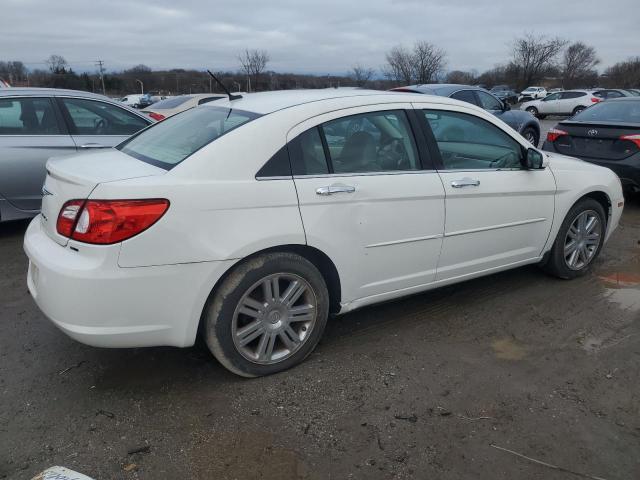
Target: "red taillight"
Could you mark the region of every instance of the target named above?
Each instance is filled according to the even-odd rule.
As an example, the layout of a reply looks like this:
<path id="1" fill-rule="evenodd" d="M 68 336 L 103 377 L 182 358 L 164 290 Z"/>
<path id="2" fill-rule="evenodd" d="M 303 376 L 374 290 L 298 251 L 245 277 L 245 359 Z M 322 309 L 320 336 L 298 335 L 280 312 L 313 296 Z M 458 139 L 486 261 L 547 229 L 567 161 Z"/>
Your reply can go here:
<path id="1" fill-rule="evenodd" d="M 161 114 L 154 112 L 150 112 L 149 115 L 151 118 L 157 121 L 161 121 L 161 120 L 165 119 L 165 116 Z"/>
<path id="2" fill-rule="evenodd" d="M 630 135 L 624 135 L 620 137 L 620 140 L 625 140 L 633 142 L 639 149 L 640 147 L 640 134 L 632 134 Z"/>
<path id="3" fill-rule="evenodd" d="M 169 207 L 169 201 L 165 199 L 146 199 L 142 200 L 72 200 L 64 204 L 60 212 L 57 223 L 57 231 L 62 235 L 82 242 L 96 244 L 113 244 L 135 236 L 151 226 L 160 219 Z"/>
<path id="4" fill-rule="evenodd" d="M 559 129 L 553 128 L 548 131 L 547 136 L 547 141 L 552 142 L 553 142 L 559 137 L 568 135 L 568 132 Z"/>
<path id="5" fill-rule="evenodd" d="M 595 97 L 593 97 L 590 99 L 592 103 L 598 103 L 602 101 L 602 99 Z"/>

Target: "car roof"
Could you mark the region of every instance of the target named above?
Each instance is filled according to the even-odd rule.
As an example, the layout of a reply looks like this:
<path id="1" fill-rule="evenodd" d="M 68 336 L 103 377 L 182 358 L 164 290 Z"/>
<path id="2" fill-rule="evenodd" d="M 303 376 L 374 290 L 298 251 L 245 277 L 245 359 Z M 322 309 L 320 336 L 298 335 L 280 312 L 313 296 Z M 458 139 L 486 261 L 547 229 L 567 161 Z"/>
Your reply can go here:
<path id="1" fill-rule="evenodd" d="M 334 100 L 344 98 L 346 99 L 360 97 L 364 100 L 370 100 L 364 103 L 384 103 L 420 101 L 424 101 L 424 94 L 409 95 L 405 93 L 373 90 L 329 88 L 327 89 L 303 90 L 286 90 L 243 94 L 242 98 L 230 101 L 224 99 L 214 102 L 210 102 L 199 107 L 230 107 L 235 109 L 244 110 L 261 114 L 266 114 L 305 104 Z M 459 101 L 438 97 L 437 102 L 455 105 L 461 105 Z"/>
<path id="2" fill-rule="evenodd" d="M 17 87 L 0 90 L 0 96 L 70 96 L 91 98 L 95 98 L 103 100 L 108 98 L 106 96 L 89 92 L 76 90 L 52 88 Z"/>
<path id="3" fill-rule="evenodd" d="M 460 90 L 465 90 L 488 91 L 482 87 L 460 84 L 417 84 L 393 89 L 390 91 L 403 92 L 412 91 L 417 93 L 426 94 L 431 94 L 441 96 L 448 96 L 453 93 Z"/>

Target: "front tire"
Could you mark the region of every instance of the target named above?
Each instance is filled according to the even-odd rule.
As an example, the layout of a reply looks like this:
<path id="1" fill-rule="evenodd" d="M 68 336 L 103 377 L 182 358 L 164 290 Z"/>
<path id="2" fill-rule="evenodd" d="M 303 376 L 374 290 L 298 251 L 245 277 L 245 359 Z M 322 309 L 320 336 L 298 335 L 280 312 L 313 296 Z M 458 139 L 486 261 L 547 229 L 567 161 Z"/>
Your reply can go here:
<path id="1" fill-rule="evenodd" d="M 584 198 L 578 202 L 571 208 L 561 226 L 547 260 L 543 267 L 548 273 L 563 279 L 572 279 L 586 274 L 599 254 L 603 244 L 606 231 L 606 218 L 604 210 L 601 204 L 592 198 Z"/>
<path id="2" fill-rule="evenodd" d="M 522 132 L 522 136 L 528 141 L 535 147 L 539 146 L 538 145 L 539 139 L 539 134 L 535 128 L 531 127 L 526 127 Z"/>
<path id="3" fill-rule="evenodd" d="M 538 115 L 538 109 L 534 107 L 529 107 L 525 110 L 535 117 L 539 116 Z"/>
<path id="4" fill-rule="evenodd" d="M 207 345 L 218 361 L 228 370 L 245 377 L 255 377 L 273 374 L 291 368 L 304 360 L 318 344 L 326 325 L 329 309 L 329 297 L 326 284 L 321 274 L 313 264 L 301 256 L 292 253 L 276 252 L 257 256 L 239 264 L 225 279 L 210 298 L 203 314 L 204 332 Z"/>
<path id="5" fill-rule="evenodd" d="M 580 113 L 586 109 L 587 108 L 583 106 L 579 106 L 575 108 L 572 113 L 572 116 L 574 116 Z"/>

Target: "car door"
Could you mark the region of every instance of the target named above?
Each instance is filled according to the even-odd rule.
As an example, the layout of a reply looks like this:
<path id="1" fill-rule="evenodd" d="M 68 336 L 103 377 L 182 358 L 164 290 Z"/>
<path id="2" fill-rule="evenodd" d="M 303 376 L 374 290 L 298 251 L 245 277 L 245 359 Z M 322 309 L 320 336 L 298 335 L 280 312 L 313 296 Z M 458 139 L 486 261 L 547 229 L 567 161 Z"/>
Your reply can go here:
<path id="1" fill-rule="evenodd" d="M 555 93 L 546 97 L 539 102 L 538 109 L 539 113 L 547 115 L 554 114 L 559 112 L 558 107 L 559 109 L 560 97 L 561 93 Z"/>
<path id="2" fill-rule="evenodd" d="M 146 119 L 118 106 L 109 103 L 94 99 L 67 97 L 58 97 L 57 100 L 66 119 L 72 138 L 79 149 L 93 149 L 110 148 L 120 143 L 133 134 L 149 125 L 151 121 Z"/>
<path id="3" fill-rule="evenodd" d="M 343 304 L 367 297 L 378 296 L 428 284 L 434 281 L 444 226 L 444 191 L 440 178 L 431 166 L 423 137 L 415 139 L 411 122 L 412 111 L 406 112 L 410 105 L 399 103 L 341 110 L 310 119 L 291 130 L 288 135 L 290 156 L 303 224 L 308 244 L 326 253 L 332 260 L 340 273 Z"/>
<path id="4" fill-rule="evenodd" d="M 75 144 L 69 135 L 60 114 L 51 98 L 43 97 L 12 97 L 8 98 L 0 98 L 0 194 L 17 209 L 36 212 L 41 208 L 42 188 L 46 174 L 45 163 L 51 156 L 67 155 L 76 152 Z"/>
<path id="5" fill-rule="evenodd" d="M 493 117 L 459 107 L 416 106 L 420 111 L 445 189 L 445 204 L 446 218 L 442 251 L 437 270 L 437 281 L 460 279 L 479 273 L 525 263 L 540 256 L 550 231 L 554 211 L 555 181 L 549 169 L 525 170 L 521 167 L 521 159 L 527 149 L 511 133 L 501 127 Z"/>

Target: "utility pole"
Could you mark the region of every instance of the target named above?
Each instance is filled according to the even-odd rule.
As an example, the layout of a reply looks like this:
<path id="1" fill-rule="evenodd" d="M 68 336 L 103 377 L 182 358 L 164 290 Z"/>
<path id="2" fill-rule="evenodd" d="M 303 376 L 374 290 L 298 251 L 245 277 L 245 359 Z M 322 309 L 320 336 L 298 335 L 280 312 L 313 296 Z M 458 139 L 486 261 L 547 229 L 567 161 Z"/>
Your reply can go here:
<path id="1" fill-rule="evenodd" d="M 141 94 L 144 94 L 144 85 L 142 81 L 138 79 L 136 79 L 134 80 L 140 84 L 141 92 Z"/>
<path id="2" fill-rule="evenodd" d="M 96 63 L 99 69 L 100 77 L 102 86 L 103 94 L 104 95 L 106 95 L 106 91 L 104 81 L 104 62 L 101 60 L 97 60 Z"/>

